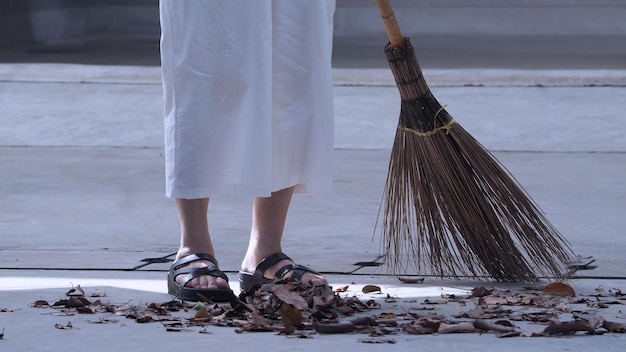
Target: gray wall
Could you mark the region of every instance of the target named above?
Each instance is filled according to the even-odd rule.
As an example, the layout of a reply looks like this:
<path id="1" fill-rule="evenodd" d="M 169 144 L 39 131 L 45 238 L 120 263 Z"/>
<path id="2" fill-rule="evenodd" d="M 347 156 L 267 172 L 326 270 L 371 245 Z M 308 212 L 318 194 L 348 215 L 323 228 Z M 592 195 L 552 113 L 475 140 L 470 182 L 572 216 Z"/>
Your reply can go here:
<path id="1" fill-rule="evenodd" d="M 598 35 L 613 35 L 626 36 L 626 0 L 391 0 L 404 34 L 467 35 Z M 11 45 L 28 43 L 55 44 L 79 43 L 86 40 L 113 39 L 121 40 L 155 38 L 159 34 L 158 15 L 158 0 L 1 0 L 0 5 L 0 45 Z M 335 36 L 342 38 L 382 38 L 385 34 L 372 0 L 337 0 Z"/>
<path id="2" fill-rule="evenodd" d="M 391 0 L 401 28 L 406 34 L 465 35 L 560 35 L 626 35 L 626 0 Z M 377 12 L 372 7 L 373 0 L 338 0 L 335 34 L 339 36 L 365 37 L 383 34 Z"/>
<path id="3" fill-rule="evenodd" d="M 0 5 L 0 43 L 5 45 L 29 43 L 37 43 L 53 45 L 58 44 L 74 44 L 89 40 L 107 39 L 130 40 L 153 38 L 158 38 L 159 33 L 158 0 L 1 0 Z"/>

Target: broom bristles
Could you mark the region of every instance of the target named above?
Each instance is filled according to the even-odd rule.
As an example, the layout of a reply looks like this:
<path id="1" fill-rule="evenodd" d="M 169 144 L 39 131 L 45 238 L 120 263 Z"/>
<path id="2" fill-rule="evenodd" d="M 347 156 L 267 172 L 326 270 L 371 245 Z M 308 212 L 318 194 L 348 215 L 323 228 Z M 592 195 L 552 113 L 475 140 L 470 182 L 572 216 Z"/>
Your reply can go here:
<path id="1" fill-rule="evenodd" d="M 383 251 L 388 269 L 396 273 L 405 273 L 411 266 L 420 272 L 430 269 L 435 276 L 454 277 L 468 276 L 476 278 L 489 276 L 499 281 L 537 281 L 540 276 L 558 276 L 566 272 L 573 255 L 566 241 L 549 222 L 534 202 L 502 164 L 447 113 L 432 95 L 423 78 L 408 38 L 408 47 L 390 49 L 388 56 L 402 99 L 401 116 L 392 151 L 381 207 L 382 216 Z"/>
<path id="2" fill-rule="evenodd" d="M 540 276 L 557 276 L 565 272 L 572 257 L 565 240 L 548 221 L 537 206 L 510 174 L 488 151 L 459 125 L 455 124 L 448 132 L 425 137 L 399 129 L 396 136 L 381 208 L 384 251 L 388 268 L 395 273 L 406 272 L 408 264 L 421 272 L 430 269 L 434 275 L 442 277 L 480 277 L 489 276 L 500 281 L 537 281 Z M 413 262 L 404 263 L 404 256 L 413 257 Z"/>

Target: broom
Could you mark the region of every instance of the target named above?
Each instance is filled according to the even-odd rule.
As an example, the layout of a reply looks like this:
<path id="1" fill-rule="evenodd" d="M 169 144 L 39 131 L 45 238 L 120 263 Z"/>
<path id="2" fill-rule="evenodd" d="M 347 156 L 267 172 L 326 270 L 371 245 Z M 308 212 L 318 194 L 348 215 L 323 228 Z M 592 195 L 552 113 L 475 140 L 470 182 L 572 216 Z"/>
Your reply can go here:
<path id="1" fill-rule="evenodd" d="M 441 277 L 491 277 L 497 281 L 534 282 L 545 276 L 561 277 L 574 257 L 569 245 L 541 212 L 538 207 L 507 170 L 475 139 L 454 120 L 435 98 L 426 83 L 409 39 L 402 35 L 388 0 L 375 0 L 382 18 L 389 38 L 385 53 L 401 96 L 401 112 L 390 159 L 388 173 L 376 227 L 381 219 L 383 255 L 389 271 L 406 273 L 409 265 L 420 271 L 428 266 L 434 275 Z"/>

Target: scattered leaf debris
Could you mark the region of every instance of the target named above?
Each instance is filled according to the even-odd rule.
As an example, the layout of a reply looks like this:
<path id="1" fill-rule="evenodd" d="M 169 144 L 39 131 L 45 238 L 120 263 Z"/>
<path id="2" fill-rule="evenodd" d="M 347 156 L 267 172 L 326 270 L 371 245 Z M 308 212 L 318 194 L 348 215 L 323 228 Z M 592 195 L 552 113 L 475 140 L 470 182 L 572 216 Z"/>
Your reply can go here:
<path id="1" fill-rule="evenodd" d="M 256 291 L 241 295 L 228 304 L 217 304 L 207 299 L 203 302 L 187 302 L 176 300 L 160 303 L 144 303 L 136 304 L 131 301 L 119 304 L 105 302 L 102 295 L 89 294 L 77 284 L 67 291 L 64 297 L 56 301 L 38 300 L 30 304 L 31 308 L 52 310 L 51 316 L 70 316 L 88 314 L 96 317 L 86 321 L 91 324 L 120 324 L 121 317 L 139 324 L 161 324 L 167 332 L 196 332 L 209 335 L 209 326 L 234 328 L 235 333 L 268 332 L 293 338 L 310 338 L 318 334 L 352 334 L 360 336 L 357 342 L 372 344 L 395 344 L 397 335 L 439 335 L 465 333 L 490 334 L 498 338 L 617 334 L 626 332 L 624 322 L 607 320 L 601 315 L 602 310 L 614 305 L 626 305 L 626 295 L 619 289 L 598 287 L 591 293 L 575 293 L 571 286 L 563 283 L 555 283 L 541 287 L 527 287 L 518 291 L 492 288 L 476 287 L 467 296 L 443 293 L 438 297 L 428 297 L 420 301 L 416 300 L 404 301 L 405 304 L 415 304 L 401 311 L 385 312 L 382 302 L 391 307 L 402 299 L 389 295 L 364 301 L 357 297 L 358 292 L 350 293 L 347 286 L 334 290 L 328 286 L 309 287 L 297 282 L 283 281 L 260 287 Z M 381 286 L 365 285 L 361 291 L 365 294 L 383 294 Z M 455 314 L 440 314 L 443 305 L 454 305 Z M 57 330 L 77 329 L 69 322 L 65 324 L 54 324 Z M 613 318 L 626 319 L 621 309 Z M 2 309 L 2 313 L 14 310 Z M 4 337 L 4 328 L 0 338 Z"/>

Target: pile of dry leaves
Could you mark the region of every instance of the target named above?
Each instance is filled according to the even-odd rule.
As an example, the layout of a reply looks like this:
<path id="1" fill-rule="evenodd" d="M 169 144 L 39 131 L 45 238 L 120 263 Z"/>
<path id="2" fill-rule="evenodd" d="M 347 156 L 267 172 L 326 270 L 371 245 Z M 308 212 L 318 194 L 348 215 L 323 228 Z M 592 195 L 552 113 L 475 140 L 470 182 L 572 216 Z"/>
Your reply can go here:
<path id="1" fill-rule="evenodd" d="M 402 313 L 382 312 L 383 306 L 398 303 L 397 298 L 378 292 L 379 299 L 361 300 L 346 287 L 334 290 L 327 286 L 310 288 L 293 282 L 282 282 L 271 285 L 265 285 L 252 294 L 236 298 L 229 304 L 217 304 L 210 302 L 189 302 L 173 301 L 157 304 L 133 305 L 129 303 L 118 305 L 102 301 L 106 295 L 87 295 L 80 286 L 71 289 L 64 298 L 52 303 L 40 299 L 30 305 L 36 308 L 54 308 L 54 315 L 94 314 L 100 317 L 88 321 L 95 324 L 115 324 L 121 317 L 141 323 L 159 322 L 168 331 L 192 331 L 207 332 L 207 326 L 233 327 L 237 333 L 250 332 L 269 332 L 305 338 L 318 334 L 352 333 L 361 336 L 360 343 L 395 343 L 393 336 L 403 334 L 492 333 L 499 337 L 572 335 L 581 332 L 592 335 L 607 333 L 625 333 L 625 324 L 606 319 L 598 312 L 610 306 L 626 304 L 626 294 L 617 289 L 605 290 L 599 287 L 593 294 L 576 296 L 570 286 L 558 283 L 539 288 L 527 288 L 519 292 L 480 287 L 475 288 L 467 296 L 443 295 L 435 299 L 429 298 L 422 301 L 403 301 Z M 452 304 L 464 309 L 457 314 L 447 316 L 437 312 L 437 306 Z M 372 295 L 381 289 L 368 284 L 362 292 Z M 72 329 L 72 324 L 57 324 L 56 329 Z M 626 319 L 621 309 L 615 318 Z"/>

